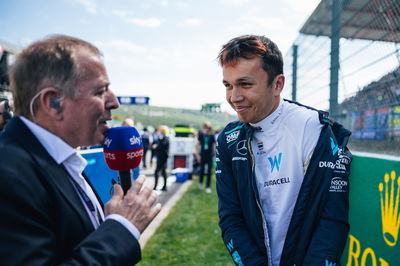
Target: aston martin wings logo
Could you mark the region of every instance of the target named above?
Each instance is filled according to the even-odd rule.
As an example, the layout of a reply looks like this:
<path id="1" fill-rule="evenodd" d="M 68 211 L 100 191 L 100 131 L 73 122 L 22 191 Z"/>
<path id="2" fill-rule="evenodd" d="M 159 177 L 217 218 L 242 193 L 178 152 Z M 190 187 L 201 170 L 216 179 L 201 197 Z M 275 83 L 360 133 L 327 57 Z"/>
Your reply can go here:
<path id="1" fill-rule="evenodd" d="M 400 223 L 399 201 L 400 193 L 400 176 L 398 177 L 396 182 L 396 172 L 391 170 L 390 177 L 387 172 L 384 176 L 384 184 L 379 182 L 378 188 L 380 195 L 381 216 L 382 224 L 382 231 L 383 237 L 387 245 L 391 246 L 395 246 L 397 242 L 399 233 Z M 397 185 L 397 189 L 395 189 L 395 182 Z"/>

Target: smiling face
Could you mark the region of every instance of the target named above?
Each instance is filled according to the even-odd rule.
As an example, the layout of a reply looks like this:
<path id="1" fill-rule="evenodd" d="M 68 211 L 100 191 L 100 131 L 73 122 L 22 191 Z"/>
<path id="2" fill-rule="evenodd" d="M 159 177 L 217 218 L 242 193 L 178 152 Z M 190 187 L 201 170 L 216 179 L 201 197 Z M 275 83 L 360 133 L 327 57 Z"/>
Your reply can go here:
<path id="1" fill-rule="evenodd" d="M 72 147 L 83 146 L 88 146 L 98 144 L 102 144 L 105 138 L 105 134 L 109 128 L 106 121 L 111 120 L 111 110 L 118 108 L 118 102 L 113 92 L 108 88 L 109 84 L 109 80 L 104 65 L 99 58 L 87 55 L 80 55 L 78 60 L 85 72 L 85 80 L 79 82 L 76 88 L 76 99 L 65 97 L 62 103 L 63 120 L 64 138 Z"/>
<path id="2" fill-rule="evenodd" d="M 223 66 L 223 83 L 226 88 L 226 97 L 227 101 L 237 113 L 240 121 L 246 123 L 257 123 L 269 115 L 278 107 L 280 99 L 280 94 L 282 90 L 284 82 L 284 75 L 278 75 L 273 81 L 271 85 L 268 85 L 268 74 L 262 67 L 262 62 L 260 57 L 256 57 L 249 59 L 239 58 L 235 65 L 227 64 Z"/>

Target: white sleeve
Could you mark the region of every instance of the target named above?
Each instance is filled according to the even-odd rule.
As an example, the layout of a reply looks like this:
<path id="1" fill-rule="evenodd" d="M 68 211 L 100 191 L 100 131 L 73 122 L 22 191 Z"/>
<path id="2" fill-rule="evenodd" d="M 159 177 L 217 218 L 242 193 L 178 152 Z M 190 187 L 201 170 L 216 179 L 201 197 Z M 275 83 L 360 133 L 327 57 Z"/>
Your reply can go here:
<path id="1" fill-rule="evenodd" d="M 111 219 L 121 223 L 138 241 L 141 235 L 138 229 L 130 222 L 127 219 L 120 215 L 116 214 L 110 214 L 104 219 L 106 220 Z"/>

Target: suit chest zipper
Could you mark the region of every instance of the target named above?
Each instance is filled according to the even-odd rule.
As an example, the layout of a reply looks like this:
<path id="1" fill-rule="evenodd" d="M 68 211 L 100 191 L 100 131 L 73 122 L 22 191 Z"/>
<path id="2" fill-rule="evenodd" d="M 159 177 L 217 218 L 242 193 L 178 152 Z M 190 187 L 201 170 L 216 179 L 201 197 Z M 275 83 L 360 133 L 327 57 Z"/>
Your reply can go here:
<path id="1" fill-rule="evenodd" d="M 263 221 L 262 228 L 263 226 L 264 238 L 264 244 L 267 251 L 268 257 L 268 265 L 272 265 L 271 257 L 271 253 L 269 243 L 269 237 L 268 232 L 266 229 L 266 220 L 260 203 L 257 196 L 258 190 L 255 189 L 254 182 L 256 182 L 255 171 L 255 159 L 253 154 L 251 142 L 251 138 L 249 138 L 248 141 L 248 149 L 251 157 L 252 163 L 251 179 L 253 192 L 257 194 L 254 194 L 255 200 L 262 217 Z"/>

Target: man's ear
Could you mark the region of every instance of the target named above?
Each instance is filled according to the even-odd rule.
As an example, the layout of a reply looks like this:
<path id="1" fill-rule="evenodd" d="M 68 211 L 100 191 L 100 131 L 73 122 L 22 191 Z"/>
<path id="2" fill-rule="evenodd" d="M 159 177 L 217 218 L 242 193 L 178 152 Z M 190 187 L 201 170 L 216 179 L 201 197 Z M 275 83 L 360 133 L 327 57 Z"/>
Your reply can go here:
<path id="1" fill-rule="evenodd" d="M 62 97 L 58 91 L 56 89 L 52 88 L 45 88 L 44 90 L 43 88 L 43 92 L 39 97 L 40 105 L 40 109 L 49 116 L 53 117 L 54 119 L 58 120 L 62 119 Z"/>
<path id="2" fill-rule="evenodd" d="M 281 93 L 283 89 L 285 82 L 285 76 L 282 74 L 280 74 L 276 76 L 273 82 L 273 88 L 274 94 L 275 96 L 279 96 Z"/>

